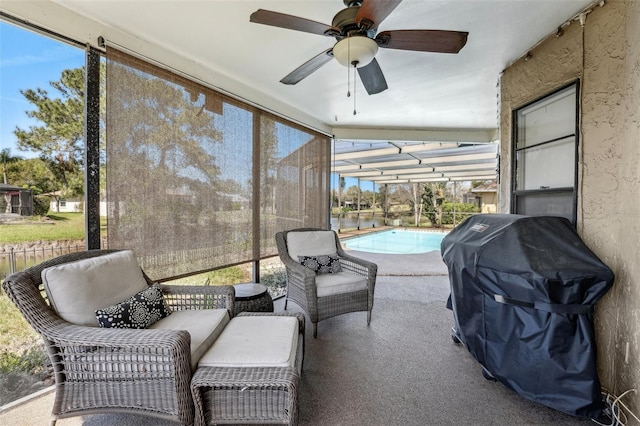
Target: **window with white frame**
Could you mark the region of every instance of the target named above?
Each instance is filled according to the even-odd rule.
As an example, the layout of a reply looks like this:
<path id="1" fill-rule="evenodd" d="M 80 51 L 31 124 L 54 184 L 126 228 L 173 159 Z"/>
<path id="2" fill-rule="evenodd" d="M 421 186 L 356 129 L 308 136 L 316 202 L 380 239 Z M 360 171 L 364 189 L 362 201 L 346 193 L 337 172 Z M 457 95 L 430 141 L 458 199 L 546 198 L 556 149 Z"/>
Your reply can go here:
<path id="1" fill-rule="evenodd" d="M 511 209 L 513 213 L 535 216 L 545 215 L 566 217 L 575 225 L 576 219 L 577 185 L 578 101 L 579 84 L 575 82 L 514 111 L 513 117 L 514 147 L 512 194 L 512 204 Z"/>

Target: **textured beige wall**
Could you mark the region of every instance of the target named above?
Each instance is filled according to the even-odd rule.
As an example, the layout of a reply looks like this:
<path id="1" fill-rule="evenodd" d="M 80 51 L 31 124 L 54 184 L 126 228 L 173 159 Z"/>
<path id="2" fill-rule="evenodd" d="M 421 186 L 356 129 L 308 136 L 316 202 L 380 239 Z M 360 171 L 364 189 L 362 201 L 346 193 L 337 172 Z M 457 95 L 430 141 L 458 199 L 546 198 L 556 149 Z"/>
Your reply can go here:
<path id="1" fill-rule="evenodd" d="M 578 230 L 586 243 L 616 274 L 615 285 L 596 306 L 596 329 L 600 378 L 604 387 L 618 395 L 630 388 L 638 389 L 639 393 L 629 394 L 623 400 L 637 415 L 640 411 L 640 0 L 608 0 L 603 7 L 596 6 L 586 17 L 584 28 L 575 20 L 565 28 L 562 37 L 551 36 L 532 49 L 528 60 L 521 59 L 505 70 L 501 80 L 501 178 L 499 211 L 509 213 L 511 183 L 511 114 L 514 109 L 579 78 L 581 86 L 581 135 L 579 167 Z M 628 424 L 640 424 L 631 417 Z"/>

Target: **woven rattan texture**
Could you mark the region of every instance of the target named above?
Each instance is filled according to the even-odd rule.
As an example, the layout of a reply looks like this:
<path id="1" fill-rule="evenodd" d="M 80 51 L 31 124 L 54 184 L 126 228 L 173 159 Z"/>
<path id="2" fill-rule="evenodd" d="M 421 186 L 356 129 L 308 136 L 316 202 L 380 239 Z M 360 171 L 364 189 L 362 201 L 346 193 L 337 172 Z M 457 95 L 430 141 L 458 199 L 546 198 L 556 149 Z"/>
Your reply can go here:
<path id="1" fill-rule="evenodd" d="M 191 386 L 195 407 L 195 426 L 215 424 L 277 424 L 298 425 L 298 387 L 303 364 L 304 354 L 305 319 L 301 313 L 243 313 L 239 316 L 262 316 L 289 315 L 297 317 L 299 322 L 298 344 L 295 364 L 295 368 L 287 367 L 235 367 L 231 368 L 219 367 L 199 367 L 192 378 Z"/>
<path id="2" fill-rule="evenodd" d="M 274 312 L 274 306 L 272 298 L 268 292 L 266 292 L 259 297 L 246 300 L 242 300 L 236 299 L 234 306 L 234 315 L 238 315 L 242 312 Z"/>
<path id="3" fill-rule="evenodd" d="M 292 232 L 315 231 L 323 231 L 322 229 L 308 228 L 301 228 L 277 233 L 275 238 L 279 256 L 286 268 L 287 282 L 287 292 L 285 305 L 291 299 L 297 304 L 308 314 L 313 325 L 313 336 L 317 336 L 317 322 L 341 314 L 358 311 L 367 311 L 367 325 L 370 322 L 374 299 L 375 284 L 377 273 L 377 265 L 371 262 L 351 256 L 343 250 L 337 235 L 334 231 L 326 231 L 333 232 L 336 246 L 336 252 L 340 258 L 341 269 L 367 278 L 367 289 L 353 292 L 337 294 L 318 298 L 315 280 L 316 274 L 289 256 L 287 241 L 288 234 Z"/>
<path id="4" fill-rule="evenodd" d="M 41 271 L 47 267 L 111 253 L 116 250 L 91 250 L 61 256 L 7 277 L 3 283 L 4 290 L 28 322 L 42 337 L 54 367 L 56 396 L 52 412 L 53 419 L 97 413 L 112 412 L 126 412 L 171 418 L 186 426 L 193 423 L 193 403 L 190 390 L 191 371 L 190 336 L 186 331 L 154 329 L 110 329 L 74 325 L 63 320 L 51 309 L 42 290 Z M 177 286 L 162 285 L 162 289 L 171 310 L 218 308 L 227 308 L 232 312 L 235 298 L 233 287 Z"/>

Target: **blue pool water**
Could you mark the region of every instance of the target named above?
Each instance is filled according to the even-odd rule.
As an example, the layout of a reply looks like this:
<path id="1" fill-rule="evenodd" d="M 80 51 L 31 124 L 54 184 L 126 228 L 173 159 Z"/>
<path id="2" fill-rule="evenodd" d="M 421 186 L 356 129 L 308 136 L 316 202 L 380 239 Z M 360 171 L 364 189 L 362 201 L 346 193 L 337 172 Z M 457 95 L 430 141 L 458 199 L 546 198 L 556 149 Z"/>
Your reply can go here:
<path id="1" fill-rule="evenodd" d="M 342 243 L 348 249 L 356 250 L 365 252 L 395 254 L 411 254 L 424 253 L 436 250 L 440 250 L 440 245 L 442 240 L 446 234 L 438 232 L 426 232 L 402 230 L 388 230 L 343 240 Z"/>

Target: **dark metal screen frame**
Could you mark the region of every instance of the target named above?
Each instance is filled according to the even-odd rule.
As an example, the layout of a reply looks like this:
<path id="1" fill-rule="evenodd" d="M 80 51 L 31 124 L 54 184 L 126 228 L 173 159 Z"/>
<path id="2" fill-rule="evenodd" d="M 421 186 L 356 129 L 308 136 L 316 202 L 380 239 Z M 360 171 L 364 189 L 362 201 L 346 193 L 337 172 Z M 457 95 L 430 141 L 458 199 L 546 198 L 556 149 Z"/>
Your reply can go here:
<path id="1" fill-rule="evenodd" d="M 85 211 L 86 245 L 87 249 L 100 249 L 100 244 L 100 60 L 101 56 L 99 51 L 91 47 L 87 47 L 86 52 L 85 79 Z"/>

